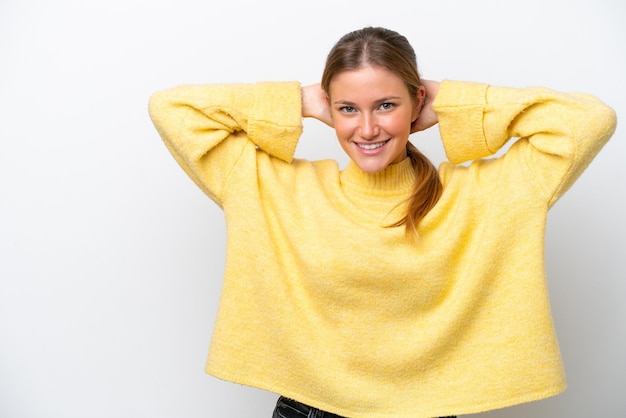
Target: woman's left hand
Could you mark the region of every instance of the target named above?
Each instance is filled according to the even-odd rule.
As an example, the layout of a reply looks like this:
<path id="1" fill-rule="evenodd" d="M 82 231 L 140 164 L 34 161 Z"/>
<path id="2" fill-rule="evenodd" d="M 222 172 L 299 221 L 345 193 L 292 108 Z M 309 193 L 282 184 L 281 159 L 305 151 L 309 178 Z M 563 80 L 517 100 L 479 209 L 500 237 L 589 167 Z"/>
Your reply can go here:
<path id="1" fill-rule="evenodd" d="M 438 120 L 437 115 L 432 108 L 432 104 L 436 97 L 440 83 L 436 81 L 428 80 L 422 80 L 423 86 L 425 90 L 425 94 L 424 101 L 418 116 L 411 126 L 411 133 L 425 130 L 437 124 Z"/>

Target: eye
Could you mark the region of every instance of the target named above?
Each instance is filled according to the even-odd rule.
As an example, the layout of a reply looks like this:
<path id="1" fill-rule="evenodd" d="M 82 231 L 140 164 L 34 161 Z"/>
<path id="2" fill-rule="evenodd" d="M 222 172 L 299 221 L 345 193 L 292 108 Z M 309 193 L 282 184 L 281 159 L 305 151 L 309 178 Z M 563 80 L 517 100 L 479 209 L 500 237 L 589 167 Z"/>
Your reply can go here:
<path id="1" fill-rule="evenodd" d="M 390 110 L 394 108 L 395 106 L 395 104 L 389 102 L 385 102 L 380 105 L 380 109 L 385 110 Z"/>
<path id="2" fill-rule="evenodd" d="M 343 106 L 339 108 L 340 111 L 344 113 L 352 113 L 356 111 L 356 110 L 354 107 L 350 106 Z"/>

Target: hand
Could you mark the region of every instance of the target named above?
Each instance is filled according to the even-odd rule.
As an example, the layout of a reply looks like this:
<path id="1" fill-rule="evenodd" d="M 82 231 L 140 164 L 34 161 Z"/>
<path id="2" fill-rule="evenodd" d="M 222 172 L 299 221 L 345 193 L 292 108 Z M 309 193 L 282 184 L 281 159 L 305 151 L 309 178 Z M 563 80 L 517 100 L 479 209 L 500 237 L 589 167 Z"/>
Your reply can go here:
<path id="1" fill-rule="evenodd" d="M 425 130 L 437 124 L 438 118 L 432 108 L 432 104 L 436 97 L 439 87 L 440 82 L 429 80 L 422 80 L 423 86 L 425 89 L 425 97 L 418 118 L 411 124 L 411 133 Z"/>
<path id="2" fill-rule="evenodd" d="M 328 101 L 328 97 L 321 87 L 320 83 L 302 87 L 302 117 L 311 117 L 317 119 L 331 127 L 334 126 L 331 114 L 330 106 Z"/>

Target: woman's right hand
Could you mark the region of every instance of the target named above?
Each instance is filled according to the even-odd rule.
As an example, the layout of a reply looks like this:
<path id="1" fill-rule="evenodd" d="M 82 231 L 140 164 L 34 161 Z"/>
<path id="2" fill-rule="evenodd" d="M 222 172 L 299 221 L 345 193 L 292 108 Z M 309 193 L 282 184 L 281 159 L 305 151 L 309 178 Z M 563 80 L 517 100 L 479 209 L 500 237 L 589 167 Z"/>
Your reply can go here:
<path id="1" fill-rule="evenodd" d="M 321 87 L 320 83 L 310 85 L 301 87 L 302 97 L 302 117 L 311 117 L 319 120 L 332 128 L 334 126 L 332 118 L 327 94 Z"/>

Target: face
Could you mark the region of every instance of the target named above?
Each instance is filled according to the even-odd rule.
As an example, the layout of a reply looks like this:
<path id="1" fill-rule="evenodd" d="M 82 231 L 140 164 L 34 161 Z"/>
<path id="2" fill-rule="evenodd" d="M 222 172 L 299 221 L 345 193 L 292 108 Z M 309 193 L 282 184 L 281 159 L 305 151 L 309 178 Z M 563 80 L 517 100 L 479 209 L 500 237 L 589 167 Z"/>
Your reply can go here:
<path id="1" fill-rule="evenodd" d="M 341 72 L 334 77 L 329 86 L 329 101 L 333 123 L 340 144 L 349 157 L 365 172 L 375 173 L 385 169 L 388 165 L 397 163 L 406 158 L 406 146 L 409 136 L 412 122 L 417 119 L 422 100 L 422 94 L 412 98 L 407 87 L 401 78 L 390 71 L 377 67 L 366 67 L 361 69 Z"/>

